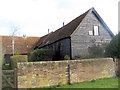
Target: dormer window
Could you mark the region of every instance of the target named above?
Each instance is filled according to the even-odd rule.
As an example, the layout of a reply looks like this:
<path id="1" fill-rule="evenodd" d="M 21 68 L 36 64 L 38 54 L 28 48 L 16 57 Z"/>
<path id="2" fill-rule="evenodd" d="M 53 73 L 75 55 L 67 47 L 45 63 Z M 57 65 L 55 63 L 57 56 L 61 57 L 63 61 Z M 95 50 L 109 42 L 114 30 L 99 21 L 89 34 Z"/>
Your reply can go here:
<path id="1" fill-rule="evenodd" d="M 94 35 L 97 35 L 98 37 L 99 33 L 99 27 L 98 26 L 94 26 L 94 31 L 93 29 Z"/>

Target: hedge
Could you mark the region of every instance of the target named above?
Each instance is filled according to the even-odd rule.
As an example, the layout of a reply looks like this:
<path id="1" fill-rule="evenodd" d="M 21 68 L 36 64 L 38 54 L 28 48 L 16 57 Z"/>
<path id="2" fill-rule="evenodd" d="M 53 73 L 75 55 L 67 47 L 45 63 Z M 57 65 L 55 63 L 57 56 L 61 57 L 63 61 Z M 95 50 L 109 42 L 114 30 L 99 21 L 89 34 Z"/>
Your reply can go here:
<path id="1" fill-rule="evenodd" d="M 28 62 L 28 58 L 27 55 L 13 55 L 15 56 L 11 56 L 10 59 L 10 65 L 12 69 L 17 68 L 17 63 L 20 62 Z"/>
<path id="2" fill-rule="evenodd" d="M 38 49 L 31 51 L 28 55 L 28 61 L 31 62 L 44 61 L 51 61 L 53 57 L 53 53 L 52 50 L 44 49 Z"/>

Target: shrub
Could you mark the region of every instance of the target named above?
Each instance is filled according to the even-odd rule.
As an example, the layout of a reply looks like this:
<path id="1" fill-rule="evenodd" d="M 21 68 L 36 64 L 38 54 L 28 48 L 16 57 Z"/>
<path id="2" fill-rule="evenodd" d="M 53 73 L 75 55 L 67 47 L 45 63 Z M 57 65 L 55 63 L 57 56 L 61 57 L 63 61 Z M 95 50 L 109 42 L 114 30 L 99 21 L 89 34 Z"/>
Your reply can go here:
<path id="1" fill-rule="evenodd" d="M 94 44 L 93 43 L 92 47 L 89 48 L 89 57 L 94 58 L 99 57 L 103 57 L 104 55 L 104 48 L 103 50 L 102 46 Z"/>
<path id="2" fill-rule="evenodd" d="M 111 41 L 108 45 L 106 49 L 105 55 L 109 57 L 116 58 L 120 58 L 120 31 Z"/>
<path id="3" fill-rule="evenodd" d="M 76 59 L 86 59 L 90 58 L 89 54 L 84 54 L 82 55 L 77 55 L 73 58 Z"/>
<path id="4" fill-rule="evenodd" d="M 93 44 L 90 48 L 89 46 L 88 53 L 80 55 L 75 56 L 75 59 L 83 59 L 94 58 L 98 58 L 105 57 L 105 54 L 104 56 L 106 47 L 108 44 L 106 43 L 102 43 L 102 45 L 98 45 L 100 44 L 96 45 L 94 42 Z"/>
<path id="5" fill-rule="evenodd" d="M 11 56 L 10 59 L 10 65 L 12 69 L 17 68 L 17 63 L 20 62 L 27 62 L 28 60 L 27 55 L 13 55 L 15 56 Z"/>
<path id="6" fill-rule="evenodd" d="M 13 55 L 21 55 L 19 54 L 21 53 L 17 52 Z"/>
<path id="7" fill-rule="evenodd" d="M 2 65 L 2 70 L 11 70 L 11 68 L 9 64 L 6 64 Z"/>
<path id="8" fill-rule="evenodd" d="M 52 60 L 53 56 L 53 52 L 51 50 L 45 49 L 37 49 L 29 53 L 28 58 L 29 63 L 30 62 L 41 61 L 48 61 Z"/>
<path id="9" fill-rule="evenodd" d="M 66 60 L 70 60 L 70 56 L 69 55 L 65 55 L 64 58 Z"/>

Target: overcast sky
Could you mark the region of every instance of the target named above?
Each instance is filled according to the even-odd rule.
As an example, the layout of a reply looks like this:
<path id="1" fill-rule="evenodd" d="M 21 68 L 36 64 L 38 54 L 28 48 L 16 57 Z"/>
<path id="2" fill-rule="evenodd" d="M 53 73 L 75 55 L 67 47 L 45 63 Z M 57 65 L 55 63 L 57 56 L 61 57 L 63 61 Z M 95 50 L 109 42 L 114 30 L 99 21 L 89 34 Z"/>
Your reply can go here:
<path id="1" fill-rule="evenodd" d="M 65 25 L 66 24 L 91 8 L 94 7 L 101 17 L 105 22 L 114 34 L 116 34 L 118 31 L 118 1 L 120 0 L 0 0 L 0 35 L 9 35 L 11 34 L 13 30 L 13 26 L 16 26 L 19 30 L 17 33 L 17 35 L 21 35 L 25 34 L 28 36 L 42 36 L 48 33 L 48 28 L 50 31 L 54 31 L 62 27 L 64 21 Z"/>

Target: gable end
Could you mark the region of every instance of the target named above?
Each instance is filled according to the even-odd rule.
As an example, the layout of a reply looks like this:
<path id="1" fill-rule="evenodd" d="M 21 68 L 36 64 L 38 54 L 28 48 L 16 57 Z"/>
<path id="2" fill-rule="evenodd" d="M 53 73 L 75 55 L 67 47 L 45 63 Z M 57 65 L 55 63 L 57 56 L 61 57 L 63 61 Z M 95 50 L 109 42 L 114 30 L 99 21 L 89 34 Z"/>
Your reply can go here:
<path id="1" fill-rule="evenodd" d="M 111 35 L 109 36 L 114 37 L 114 35 L 106 24 L 100 16 L 93 7 L 92 10 L 92 12 L 96 17 L 101 24 L 102 24 L 105 29 L 106 31 L 107 29 L 107 32 Z"/>

